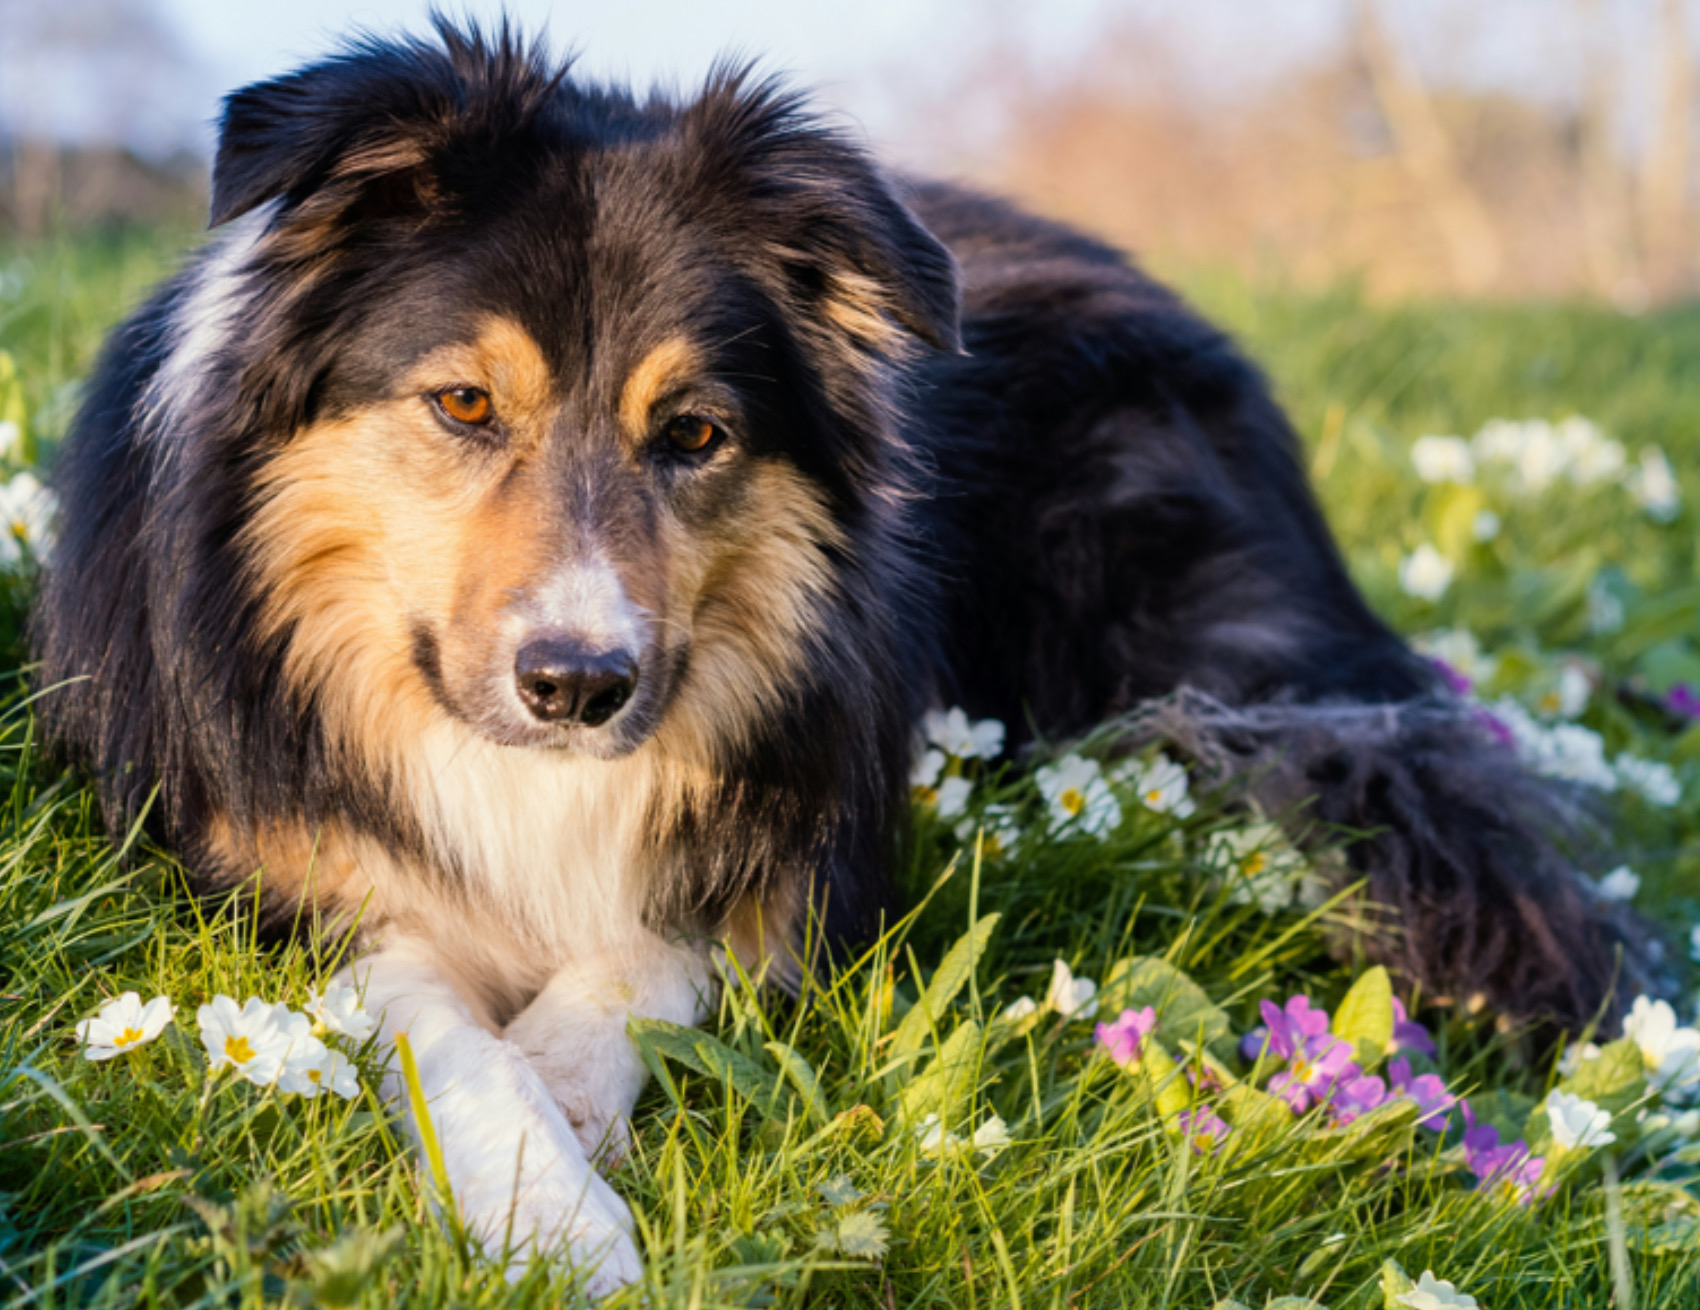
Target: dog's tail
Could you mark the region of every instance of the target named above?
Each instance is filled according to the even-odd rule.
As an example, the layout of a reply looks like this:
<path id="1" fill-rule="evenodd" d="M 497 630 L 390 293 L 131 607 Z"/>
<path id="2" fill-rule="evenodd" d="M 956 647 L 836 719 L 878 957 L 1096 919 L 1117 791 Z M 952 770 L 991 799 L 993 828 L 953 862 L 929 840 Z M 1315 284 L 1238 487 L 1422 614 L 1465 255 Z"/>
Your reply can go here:
<path id="1" fill-rule="evenodd" d="M 1345 840 L 1341 881 L 1365 881 L 1368 899 L 1394 916 L 1388 930 L 1369 934 L 1363 950 L 1429 991 L 1467 1003 L 1478 998 L 1504 1014 L 1550 1019 L 1576 1031 L 1598 1018 L 1610 1025 L 1636 994 L 1671 990 L 1658 965 L 1663 950 L 1650 928 L 1630 912 L 1601 898 L 1566 854 L 1601 846 L 1601 821 L 1580 789 L 1533 776 L 1467 704 L 1436 698 L 1386 705 L 1275 702 L 1235 708 L 1185 686 L 1133 714 L 1130 726 L 1133 741 L 1167 740 L 1191 758 L 1205 781 L 1237 784 L 1269 816 L 1279 816 L 1301 847 Z"/>

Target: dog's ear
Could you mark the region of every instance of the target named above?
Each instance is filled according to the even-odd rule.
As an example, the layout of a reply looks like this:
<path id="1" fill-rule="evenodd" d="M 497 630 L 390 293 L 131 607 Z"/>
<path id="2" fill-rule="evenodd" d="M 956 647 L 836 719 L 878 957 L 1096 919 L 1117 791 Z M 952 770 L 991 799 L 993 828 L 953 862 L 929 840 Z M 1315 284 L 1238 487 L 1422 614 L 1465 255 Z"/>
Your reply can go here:
<path id="1" fill-rule="evenodd" d="M 755 81 L 747 69 L 720 69 L 685 116 L 707 184 L 718 193 L 735 195 L 781 268 L 792 293 L 810 301 L 828 319 L 868 344 L 895 346 L 893 338 L 906 332 L 941 350 L 960 350 L 960 292 L 957 265 L 948 250 L 923 226 L 863 149 L 807 112 L 801 98 L 772 81 Z"/>
<path id="2" fill-rule="evenodd" d="M 551 69 L 545 51 L 526 47 L 505 25 L 490 39 L 473 26 L 460 30 L 439 17 L 434 22 L 441 42 L 360 40 L 336 56 L 282 77 L 244 88 L 226 97 L 213 170 L 210 222 L 215 227 L 275 199 L 297 206 L 319 196 L 318 212 L 339 210 L 362 199 L 391 208 L 427 203 L 432 189 L 430 161 L 457 139 L 497 140 L 523 126 L 555 90 L 567 69 Z"/>

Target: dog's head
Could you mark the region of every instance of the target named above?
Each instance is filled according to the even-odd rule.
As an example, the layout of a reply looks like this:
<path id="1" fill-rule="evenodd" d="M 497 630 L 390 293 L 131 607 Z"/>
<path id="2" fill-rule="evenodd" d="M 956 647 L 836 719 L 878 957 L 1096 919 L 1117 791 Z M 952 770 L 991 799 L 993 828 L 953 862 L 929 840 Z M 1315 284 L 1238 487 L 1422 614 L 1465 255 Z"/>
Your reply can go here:
<path id="1" fill-rule="evenodd" d="M 862 152 L 770 84 L 727 70 L 682 106 L 581 87 L 505 34 L 492 41 L 440 27 L 441 45 L 373 43 L 228 99 L 214 173 L 212 222 L 233 228 L 200 276 L 224 281 L 189 317 L 225 315 L 227 386 L 176 379 L 222 407 L 250 488 L 236 541 L 252 577 L 260 638 L 279 646 L 293 695 L 316 704 L 334 734 L 391 736 L 407 713 L 448 714 L 498 743 L 613 756 L 633 750 L 668 722 L 700 737 L 725 737 L 773 706 L 867 532 L 882 531 L 903 491 L 902 441 L 893 412 L 894 381 L 915 352 L 956 346 L 958 300 L 954 264 Z"/>

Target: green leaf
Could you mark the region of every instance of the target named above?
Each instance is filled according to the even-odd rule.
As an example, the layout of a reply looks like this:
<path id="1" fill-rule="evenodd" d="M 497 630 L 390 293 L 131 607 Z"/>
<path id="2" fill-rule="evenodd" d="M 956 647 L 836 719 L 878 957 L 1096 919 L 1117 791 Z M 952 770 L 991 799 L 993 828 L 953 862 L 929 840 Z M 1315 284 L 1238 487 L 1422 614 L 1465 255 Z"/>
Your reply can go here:
<path id="1" fill-rule="evenodd" d="M 1378 966 L 1367 971 L 1356 980 L 1336 1010 L 1331 1029 L 1335 1036 L 1359 1048 L 1360 1064 L 1368 1071 L 1392 1042 L 1394 1020 L 1390 977 L 1385 968 Z M 1362 1063 L 1365 1055 L 1370 1056 L 1370 1063 Z"/>
<path id="2" fill-rule="evenodd" d="M 702 1075 L 729 1083 L 738 1094 L 753 1104 L 765 1118 L 783 1118 L 786 1110 L 785 1098 L 778 1096 L 779 1075 L 731 1049 L 711 1035 L 662 1020 L 634 1017 L 628 1021 L 628 1033 L 647 1055 L 664 1057 Z"/>
<path id="3" fill-rule="evenodd" d="M 978 1023 L 967 1021 L 958 1026 L 924 1072 L 899 1094 L 901 1113 L 910 1124 L 917 1123 L 933 1112 L 948 1122 L 954 1109 L 972 1092 L 977 1079 L 981 1049 L 981 1031 Z"/>
<path id="4" fill-rule="evenodd" d="M 851 1259 L 878 1260 L 885 1256 L 889 1248 L 889 1232 L 883 1222 L 877 1215 L 867 1211 L 860 1211 L 841 1216 L 833 1229 L 823 1230 L 816 1243 Z"/>
<path id="5" fill-rule="evenodd" d="M 1645 1065 L 1639 1048 L 1633 1039 L 1623 1038 L 1603 1046 L 1597 1058 L 1580 1062 L 1575 1073 L 1559 1084 L 1562 1089 L 1596 1103 L 1615 1114 L 1629 1107 L 1645 1095 Z"/>
<path id="6" fill-rule="evenodd" d="M 1227 1060 L 1233 1057 L 1234 1041 L 1230 1019 L 1186 973 L 1160 957 L 1132 957 L 1115 962 L 1100 993 L 1100 1014 L 1113 1018 L 1124 1010 L 1152 1006 L 1156 1011 L 1159 1035 L 1170 1044 L 1192 1042 L 1205 1046 L 1220 1059 Z"/>
<path id="7" fill-rule="evenodd" d="M 1295 1296 L 1284 1296 L 1267 1301 L 1265 1310 L 1328 1310 L 1324 1304 L 1311 1298 Z"/>
<path id="8" fill-rule="evenodd" d="M 891 1044 L 890 1053 L 895 1058 L 920 1050 L 936 1026 L 940 1026 L 948 1008 L 972 974 L 984 952 L 1000 917 L 996 913 L 983 916 L 974 927 L 951 947 L 917 1002 L 905 1015 Z"/>
<path id="9" fill-rule="evenodd" d="M 809 1116 L 819 1126 L 825 1126 L 830 1116 L 826 1100 L 821 1092 L 815 1071 L 805 1058 L 786 1043 L 775 1041 L 766 1044 L 765 1048 L 777 1061 L 782 1072 L 801 1096 Z"/>
<path id="10" fill-rule="evenodd" d="M 1157 1041 L 1149 1041 L 1143 1044 L 1137 1067 L 1138 1073 L 1147 1081 L 1160 1113 L 1167 1121 L 1192 1107 L 1191 1088 L 1181 1069 L 1164 1048 Z"/>

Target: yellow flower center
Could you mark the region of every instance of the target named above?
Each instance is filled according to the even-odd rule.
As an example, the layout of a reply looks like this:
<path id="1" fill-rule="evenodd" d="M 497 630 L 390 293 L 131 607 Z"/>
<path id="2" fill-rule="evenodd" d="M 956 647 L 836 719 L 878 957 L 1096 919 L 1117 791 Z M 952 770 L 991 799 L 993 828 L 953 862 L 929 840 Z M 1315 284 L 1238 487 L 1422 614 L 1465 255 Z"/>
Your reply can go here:
<path id="1" fill-rule="evenodd" d="M 144 1038 L 144 1033 L 139 1029 L 127 1027 L 113 1040 L 113 1046 L 119 1048 L 129 1046 L 141 1042 Z"/>
<path id="2" fill-rule="evenodd" d="M 224 1045 L 224 1054 L 236 1064 L 245 1064 L 253 1059 L 256 1053 L 245 1036 L 232 1036 L 226 1038 Z"/>
<path id="3" fill-rule="evenodd" d="M 312 1083 L 317 1084 L 321 1081 L 321 1071 L 317 1069 L 311 1069 L 307 1071 L 307 1077 Z"/>
<path id="4" fill-rule="evenodd" d="M 1561 707 L 1561 701 L 1557 692 L 1549 692 L 1542 696 L 1539 703 L 1541 709 L 1546 712 L 1557 712 Z"/>
<path id="5" fill-rule="evenodd" d="M 917 786 L 914 790 L 914 798 L 918 803 L 926 805 L 936 805 L 938 798 L 938 792 L 936 788 Z"/>
<path id="6" fill-rule="evenodd" d="M 1068 788 L 1059 796 L 1059 805 L 1072 816 L 1077 816 L 1082 813 L 1086 806 L 1086 799 L 1081 791 L 1075 788 Z"/>
<path id="7" fill-rule="evenodd" d="M 1268 865 L 1267 856 L 1261 852 L 1255 852 L 1241 862 L 1242 871 L 1248 877 L 1254 877 L 1264 872 Z"/>

